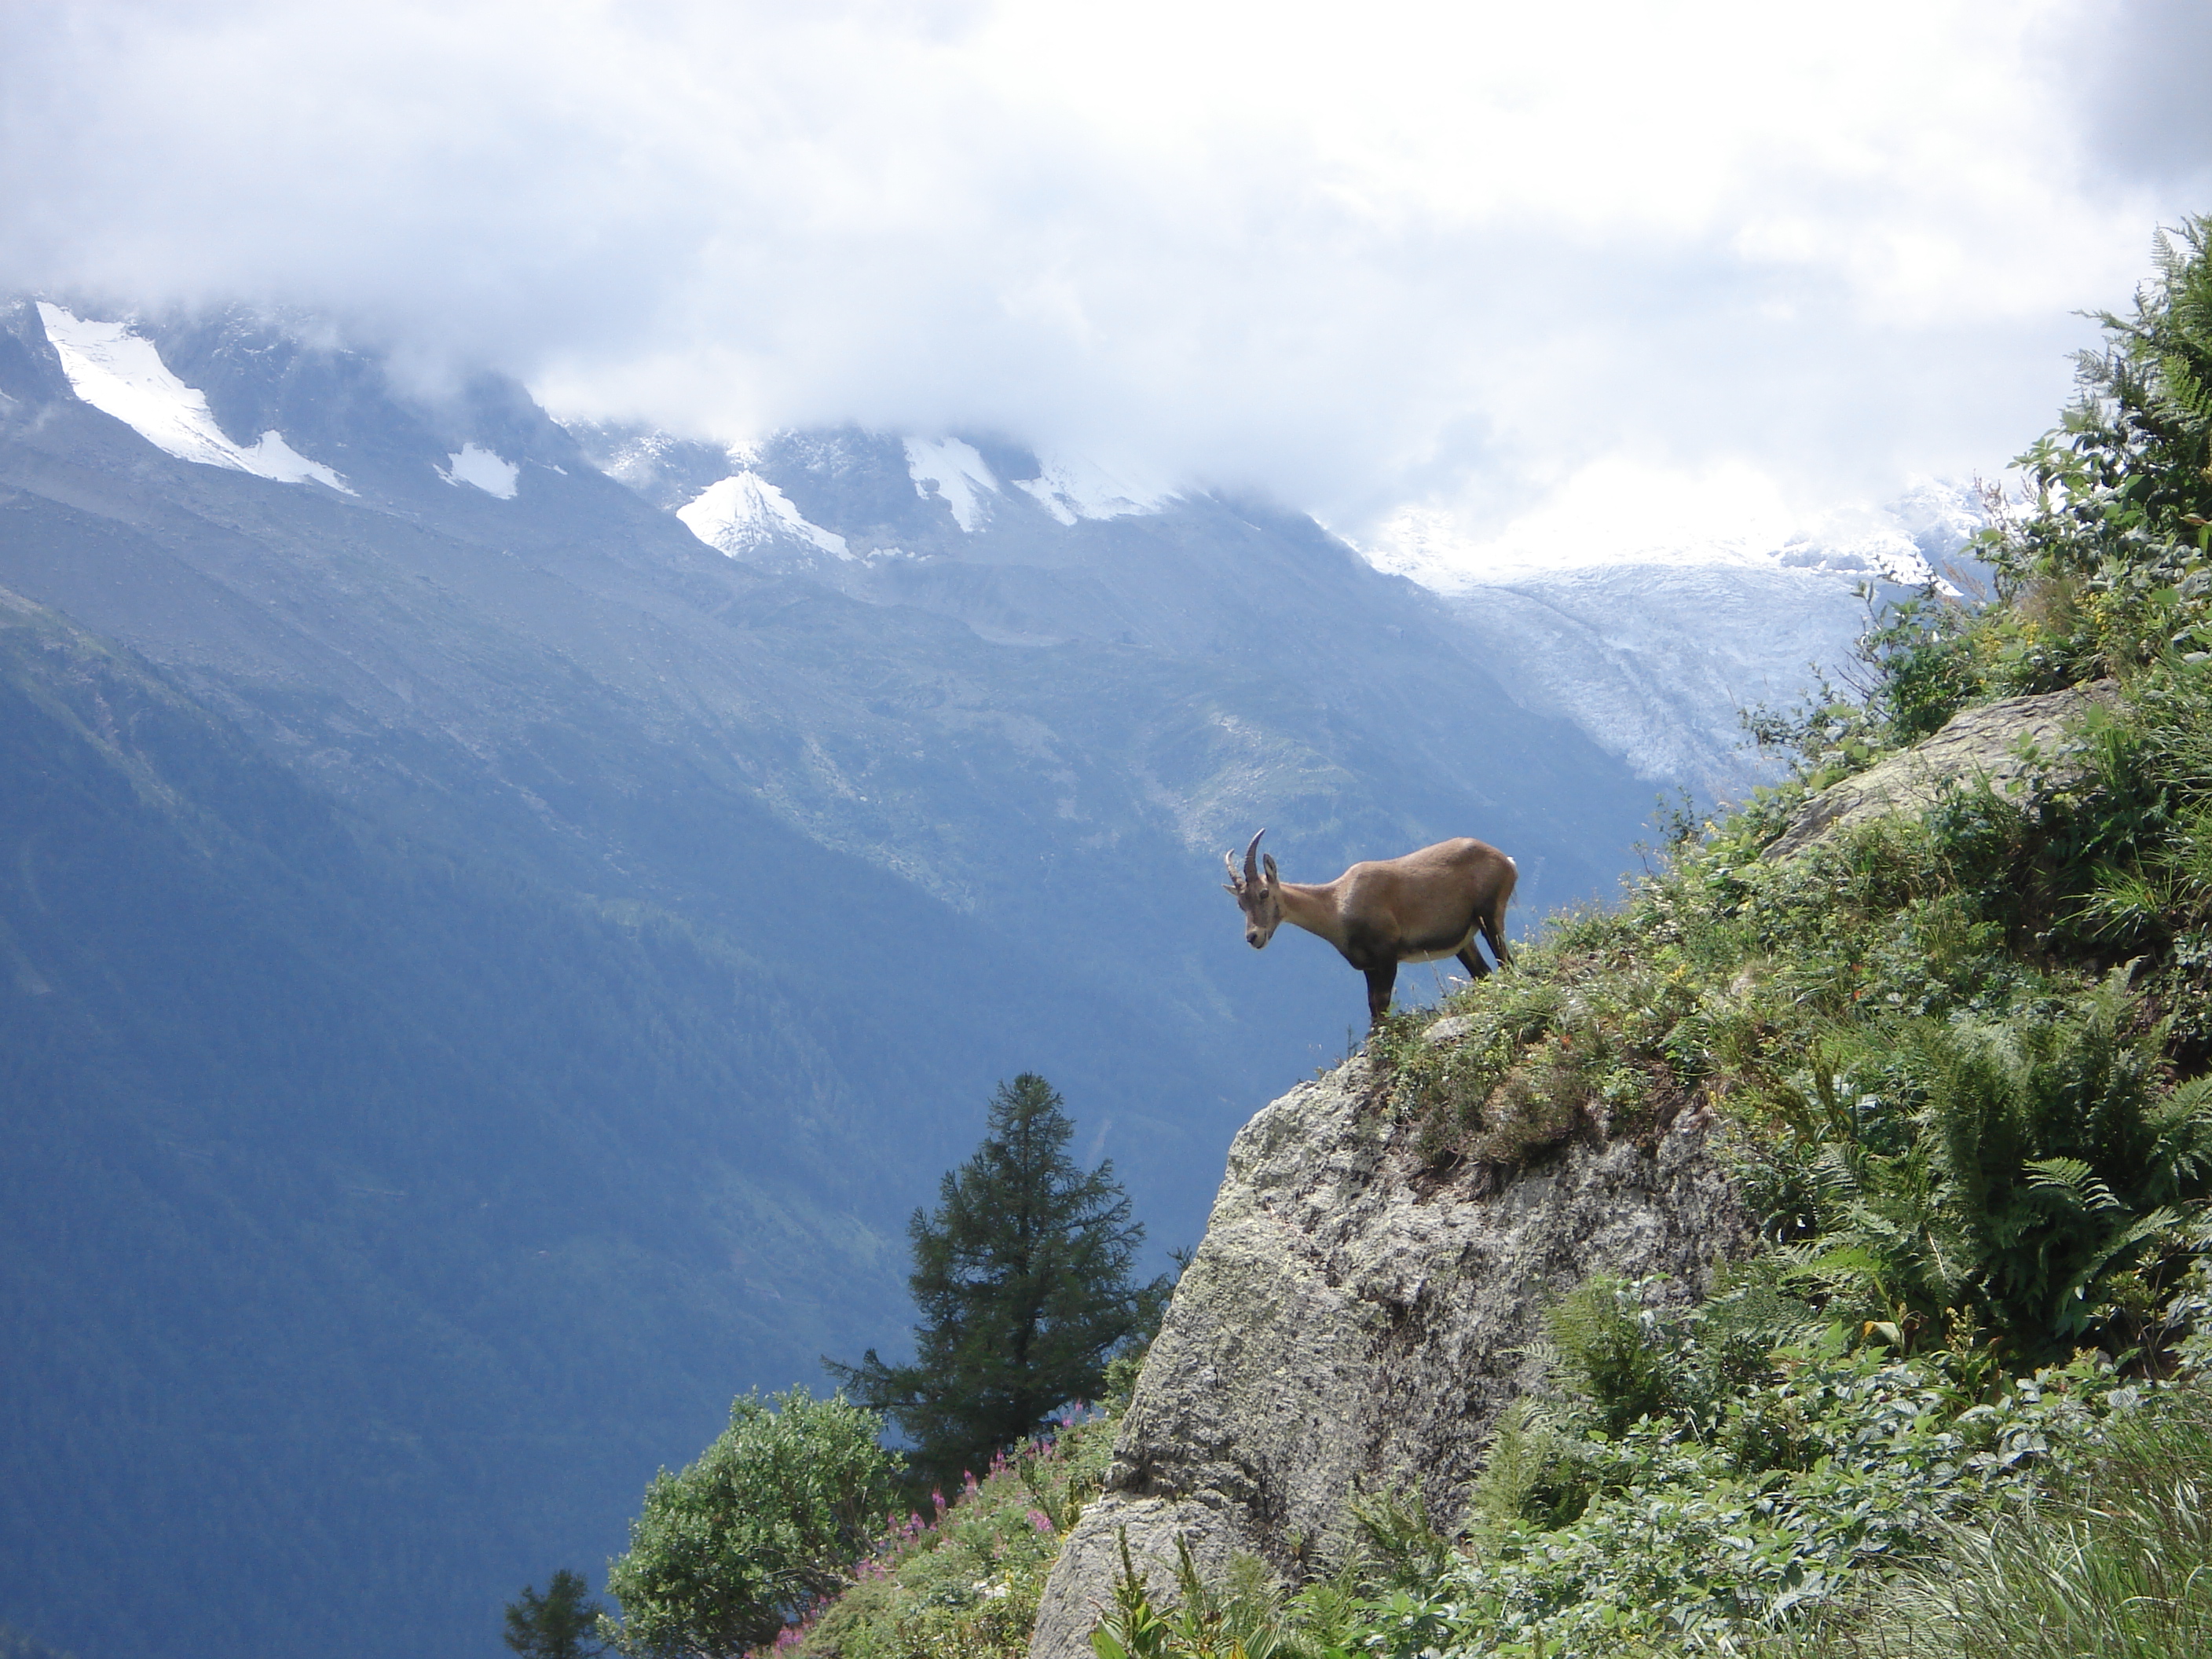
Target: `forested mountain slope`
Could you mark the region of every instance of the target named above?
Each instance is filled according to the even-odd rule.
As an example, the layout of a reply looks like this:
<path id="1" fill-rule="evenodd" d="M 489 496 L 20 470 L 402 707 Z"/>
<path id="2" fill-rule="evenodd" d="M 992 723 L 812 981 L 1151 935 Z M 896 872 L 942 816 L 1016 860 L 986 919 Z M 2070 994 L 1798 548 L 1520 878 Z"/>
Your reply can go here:
<path id="1" fill-rule="evenodd" d="M 365 827 L 157 677 L 12 599 L 0 622 L 0 818 L 11 875 L 0 894 L 0 1101 L 10 1154 L 0 1165 L 9 1431 L 0 1443 L 0 1583 L 18 1622 L 88 1652 L 465 1650 L 509 1581 L 619 1538 L 611 1518 L 680 1426 L 710 1420 L 736 1376 L 795 1367 L 897 1316 L 886 1287 L 897 1221 L 872 1199 L 890 1183 L 883 1098 L 949 1086 L 896 1024 L 828 997 L 811 1028 L 790 1021 L 776 972 L 666 918 L 585 906 L 489 862 L 426 855 Z"/>

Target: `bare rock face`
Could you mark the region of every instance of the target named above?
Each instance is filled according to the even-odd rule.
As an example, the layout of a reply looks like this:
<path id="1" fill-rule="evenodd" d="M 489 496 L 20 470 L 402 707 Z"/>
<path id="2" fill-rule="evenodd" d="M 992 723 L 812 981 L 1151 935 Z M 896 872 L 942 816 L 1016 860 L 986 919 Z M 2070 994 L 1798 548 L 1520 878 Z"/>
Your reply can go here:
<path id="1" fill-rule="evenodd" d="M 2116 694 L 2114 683 L 2108 680 L 2049 693 L 2005 699 L 1962 711 L 1927 739 L 1833 785 L 1808 799 L 1767 851 L 1768 857 L 1784 857 L 1842 828 L 1884 815 L 1921 813 L 1936 804 L 1944 787 L 1983 780 L 2000 793 L 2025 805 L 2029 791 L 2070 782 L 2081 770 L 2074 749 L 2077 723 L 2094 704 L 2109 703 Z"/>
<path id="2" fill-rule="evenodd" d="M 1743 1243 L 1747 1224 L 1731 1188 L 1705 1146 L 1705 1119 L 1685 1119 L 1651 1151 L 1630 1144 L 1572 1147 L 1499 1185 L 1473 1174 L 1438 1181 L 1394 1142 L 1376 1072 L 1360 1057 L 1261 1111 L 1236 1139 L 1205 1238 L 1182 1280 L 1123 1424 L 1104 1494 L 1087 1509 L 1064 1548 L 1044 1594 L 1031 1659 L 1079 1659 L 1119 1567 L 1119 1535 L 1155 1585 L 1166 1585 L 1181 1533 L 1203 1570 L 1218 1572 L 1232 1552 L 1255 1551 L 1288 1577 L 1316 1565 L 1340 1535 L 1346 1500 L 1357 1489 L 1419 1488 L 1440 1523 L 1457 1519 L 1497 1413 L 1536 1380 L 1541 1308 L 1592 1271 L 1669 1276 L 1699 1291 L 1712 1262 Z"/>

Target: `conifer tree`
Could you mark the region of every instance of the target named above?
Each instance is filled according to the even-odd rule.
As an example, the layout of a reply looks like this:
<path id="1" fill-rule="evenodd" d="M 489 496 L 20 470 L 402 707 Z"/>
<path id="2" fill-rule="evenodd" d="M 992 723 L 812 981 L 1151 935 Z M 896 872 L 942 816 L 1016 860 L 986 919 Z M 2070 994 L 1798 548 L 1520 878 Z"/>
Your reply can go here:
<path id="1" fill-rule="evenodd" d="M 894 1418 L 912 1441 L 911 1464 L 921 1478 L 947 1483 L 983 1468 L 993 1452 L 1037 1431 L 1059 1406 L 1099 1395 L 1106 1364 L 1117 1349 L 1150 1333 L 1163 1310 L 1171 1279 L 1133 1285 L 1129 1274 L 1144 1232 L 1108 1162 L 1086 1173 L 1066 1154 L 1073 1129 L 1060 1097 L 1041 1076 L 1025 1073 L 997 1090 L 982 1145 L 965 1164 L 945 1176 L 934 1212 L 916 1211 L 909 1223 L 915 1266 L 908 1282 L 921 1315 L 914 1364 L 888 1365 L 871 1349 L 858 1367 L 826 1362 L 856 1398 Z"/>
<path id="2" fill-rule="evenodd" d="M 589 1595 L 586 1581 L 578 1573 L 563 1569 L 555 1572 L 544 1595 L 526 1586 L 519 1600 L 506 1606 L 504 1641 L 508 1647 L 526 1659 L 590 1659 L 605 1650 L 599 1637 L 600 1607 Z"/>

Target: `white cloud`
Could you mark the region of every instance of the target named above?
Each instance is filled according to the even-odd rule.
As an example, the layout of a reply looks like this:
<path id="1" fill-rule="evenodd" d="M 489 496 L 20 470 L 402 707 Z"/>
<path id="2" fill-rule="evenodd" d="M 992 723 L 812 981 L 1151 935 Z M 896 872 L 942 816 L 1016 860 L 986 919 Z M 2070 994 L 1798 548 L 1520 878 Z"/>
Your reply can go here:
<path id="1" fill-rule="evenodd" d="M 1401 507 L 1367 534 L 1362 548 L 1378 566 L 1449 590 L 1468 579 L 1508 576 L 1533 570 L 1605 566 L 1634 559 L 1640 562 L 1755 559 L 1780 546 L 1798 526 L 1801 513 L 1759 469 L 1733 459 L 1696 470 L 1653 465 L 1614 456 L 1579 468 L 1533 507 L 1494 528 L 1476 525 L 1434 505 Z"/>
<path id="2" fill-rule="evenodd" d="M 1840 12 L 1759 4 L 1373 4 L 1132 0 L 1123 4 L 733 3 L 74 3 L 0 9 L 0 282 L 155 301 L 242 296 L 325 307 L 401 346 L 427 374 L 473 358 L 520 373 L 562 404 L 730 434 L 845 418 L 902 432 L 995 429 L 1063 453 L 1127 455 L 1146 476 L 1266 488 L 1369 539 L 1416 511 L 1475 546 L 1516 523 L 1616 508 L 1592 477 L 1668 477 L 1643 495 L 1741 486 L 1749 514 L 1882 495 L 1907 474 L 1996 466 L 2053 416 L 2087 326 L 2073 311 L 2125 301 L 2155 222 L 2198 205 L 2212 127 L 2130 117 L 2126 89 L 2174 55 L 2158 19 L 2073 0 L 1876 3 Z"/>

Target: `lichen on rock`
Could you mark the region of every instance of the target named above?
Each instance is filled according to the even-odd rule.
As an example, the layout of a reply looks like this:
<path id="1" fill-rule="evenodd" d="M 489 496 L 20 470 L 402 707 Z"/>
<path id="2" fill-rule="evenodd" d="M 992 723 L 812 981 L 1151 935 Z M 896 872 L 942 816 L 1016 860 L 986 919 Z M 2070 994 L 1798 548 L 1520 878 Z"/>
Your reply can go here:
<path id="1" fill-rule="evenodd" d="M 2094 706 L 2110 704 L 2118 695 L 2114 683 L 2108 680 L 2048 693 L 2007 698 L 1963 711 L 1932 736 L 1815 793 L 1803 804 L 1767 851 L 1770 857 L 1787 856 L 1839 830 L 1882 816 L 1918 814 L 1935 805 L 1945 789 L 1977 780 L 2024 805 L 2031 791 L 2065 784 L 2083 769 L 2076 754 L 2080 720 Z"/>
<path id="2" fill-rule="evenodd" d="M 1686 1117 L 1653 1146 L 1576 1141 L 1499 1182 L 1473 1169 L 1438 1176 L 1412 1155 L 1410 1133 L 1383 1113 L 1384 1079 L 1364 1055 L 1273 1102 L 1237 1136 L 1205 1238 L 1182 1278 L 1121 1426 L 1105 1487 L 1069 1536 L 1045 1591 L 1031 1650 L 1033 1659 L 1079 1659 L 1119 1567 L 1120 1534 L 1155 1584 L 1167 1585 L 1180 1533 L 1203 1571 L 1221 1572 L 1233 1552 L 1255 1552 L 1287 1578 L 1319 1567 L 1342 1542 L 1347 1499 L 1360 1490 L 1418 1490 L 1441 1524 L 1458 1518 L 1498 1413 L 1540 1381 L 1543 1308 L 1592 1272 L 1670 1278 L 1695 1295 L 1714 1261 L 1744 1244 L 1748 1223 L 1698 1116 Z"/>

